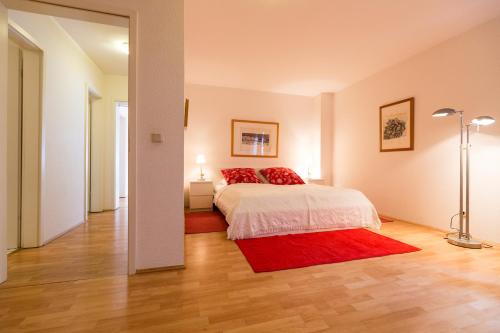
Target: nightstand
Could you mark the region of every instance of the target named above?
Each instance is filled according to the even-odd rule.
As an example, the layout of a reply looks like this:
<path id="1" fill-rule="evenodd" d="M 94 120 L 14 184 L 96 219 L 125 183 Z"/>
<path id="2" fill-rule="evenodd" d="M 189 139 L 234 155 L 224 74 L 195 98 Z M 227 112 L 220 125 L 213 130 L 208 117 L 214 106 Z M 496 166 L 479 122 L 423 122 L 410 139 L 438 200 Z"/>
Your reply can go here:
<path id="1" fill-rule="evenodd" d="M 307 182 L 308 184 L 325 185 L 325 179 L 317 178 L 319 179 L 308 179 Z"/>
<path id="2" fill-rule="evenodd" d="M 212 210 L 213 206 L 214 189 L 212 181 L 208 180 L 199 180 L 195 181 L 191 181 L 189 188 L 189 206 L 190 210 Z"/>

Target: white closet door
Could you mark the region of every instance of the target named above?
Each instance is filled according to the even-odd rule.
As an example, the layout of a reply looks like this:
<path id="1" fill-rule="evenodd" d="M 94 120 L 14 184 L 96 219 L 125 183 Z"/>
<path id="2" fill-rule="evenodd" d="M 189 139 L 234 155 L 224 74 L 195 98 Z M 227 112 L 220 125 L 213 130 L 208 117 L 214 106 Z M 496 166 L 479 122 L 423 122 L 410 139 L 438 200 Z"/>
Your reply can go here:
<path id="1" fill-rule="evenodd" d="M 21 100 L 21 64 L 20 49 L 18 45 L 9 40 L 8 49 L 8 59 L 7 114 L 7 249 L 10 250 L 19 248 L 20 230 L 20 197 L 21 193 L 20 186 L 20 180 L 21 174 L 20 170 L 21 164 Z"/>
<path id="2" fill-rule="evenodd" d="M 40 94 L 41 70 L 41 55 L 38 51 L 22 50 L 23 77 L 23 90 L 22 141 L 22 180 L 21 223 L 21 244 L 23 248 L 39 246 L 39 212 L 40 184 L 40 106 L 41 98 Z"/>

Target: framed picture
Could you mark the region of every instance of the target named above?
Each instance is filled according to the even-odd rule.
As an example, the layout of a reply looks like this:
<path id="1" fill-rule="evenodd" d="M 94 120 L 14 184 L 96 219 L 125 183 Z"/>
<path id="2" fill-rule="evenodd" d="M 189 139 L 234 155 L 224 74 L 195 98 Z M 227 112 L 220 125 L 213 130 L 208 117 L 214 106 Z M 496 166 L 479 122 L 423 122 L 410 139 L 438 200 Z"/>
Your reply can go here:
<path id="1" fill-rule="evenodd" d="M 261 157 L 274 158 L 278 157 L 279 135 L 279 123 L 273 122 L 268 122 L 244 120 L 237 120 L 233 119 L 231 125 L 231 156 L 236 157 Z"/>
<path id="2" fill-rule="evenodd" d="M 380 152 L 403 151 L 414 149 L 414 97 L 388 104 L 380 107 Z"/>
<path id="3" fill-rule="evenodd" d="M 184 112 L 184 127 L 186 128 L 188 125 L 188 121 L 189 105 L 189 99 L 187 98 L 185 99 Z"/>

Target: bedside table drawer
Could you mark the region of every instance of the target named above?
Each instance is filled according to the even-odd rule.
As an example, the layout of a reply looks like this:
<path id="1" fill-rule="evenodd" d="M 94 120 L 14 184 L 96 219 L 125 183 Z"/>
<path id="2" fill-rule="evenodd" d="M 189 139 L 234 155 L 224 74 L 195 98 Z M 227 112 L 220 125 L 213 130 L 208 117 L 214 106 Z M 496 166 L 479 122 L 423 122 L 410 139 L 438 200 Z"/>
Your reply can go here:
<path id="1" fill-rule="evenodd" d="M 189 203 L 190 209 L 212 209 L 213 200 L 213 196 L 211 195 L 207 195 L 209 196 L 190 196 L 190 201 Z"/>
<path id="2" fill-rule="evenodd" d="M 191 182 L 190 185 L 190 195 L 194 196 L 198 196 L 213 195 L 213 183 L 211 182 Z"/>

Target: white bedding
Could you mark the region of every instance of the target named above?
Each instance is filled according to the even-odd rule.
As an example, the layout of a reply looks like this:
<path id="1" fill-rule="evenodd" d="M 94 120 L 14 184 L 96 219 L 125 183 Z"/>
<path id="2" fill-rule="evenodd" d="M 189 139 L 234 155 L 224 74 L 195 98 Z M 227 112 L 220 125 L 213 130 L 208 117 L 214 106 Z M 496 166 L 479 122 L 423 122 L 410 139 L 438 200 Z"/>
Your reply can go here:
<path id="1" fill-rule="evenodd" d="M 381 224 L 374 206 L 362 193 L 357 190 L 309 184 L 305 185 L 238 184 L 220 187 L 215 196 L 214 202 L 225 216 L 229 226 L 227 231 L 229 239 L 242 239 L 294 233 L 301 233 L 314 231 L 371 227 L 379 230 Z"/>

